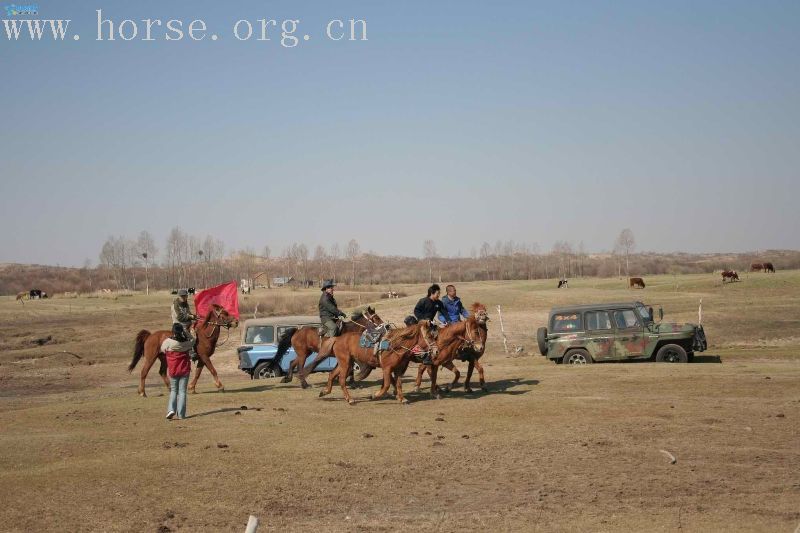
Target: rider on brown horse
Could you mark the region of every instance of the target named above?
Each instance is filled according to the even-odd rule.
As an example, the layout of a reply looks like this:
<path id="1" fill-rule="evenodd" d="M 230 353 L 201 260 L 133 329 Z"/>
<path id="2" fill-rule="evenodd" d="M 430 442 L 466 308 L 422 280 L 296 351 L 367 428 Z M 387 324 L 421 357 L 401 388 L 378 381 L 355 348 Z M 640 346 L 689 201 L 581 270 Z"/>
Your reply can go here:
<path id="1" fill-rule="evenodd" d="M 441 287 L 437 284 L 432 284 L 427 291 L 427 296 L 419 300 L 414 309 L 414 317 L 417 321 L 424 320 L 433 321 L 439 314 L 445 326 L 449 323 L 447 310 L 440 299 Z M 432 362 L 429 352 L 423 352 L 422 364 L 431 366 Z"/>
<path id="2" fill-rule="evenodd" d="M 324 335 L 325 339 L 320 348 L 317 360 L 321 361 L 325 358 L 331 355 L 339 330 L 337 322 L 338 318 L 346 318 L 346 314 L 339 310 L 333 295 L 335 284 L 329 280 L 322 284 L 322 294 L 319 301 L 319 315 L 324 331 Z"/>
<path id="3" fill-rule="evenodd" d="M 173 326 L 179 323 L 183 328 L 187 339 L 194 344 L 194 338 L 191 332 L 192 323 L 197 320 L 197 316 L 192 313 L 188 301 L 188 289 L 179 289 L 177 298 L 173 302 L 171 312 Z M 190 354 L 192 360 L 196 360 L 197 356 L 193 347 Z"/>

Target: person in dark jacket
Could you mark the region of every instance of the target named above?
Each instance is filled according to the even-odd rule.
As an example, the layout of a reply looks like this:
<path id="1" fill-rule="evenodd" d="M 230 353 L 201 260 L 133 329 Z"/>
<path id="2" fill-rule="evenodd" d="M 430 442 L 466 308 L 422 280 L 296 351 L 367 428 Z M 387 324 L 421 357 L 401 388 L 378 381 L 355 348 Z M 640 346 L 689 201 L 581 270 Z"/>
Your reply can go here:
<path id="1" fill-rule="evenodd" d="M 335 284 L 330 280 L 323 283 L 322 289 L 322 294 L 319 301 L 319 315 L 324 331 L 324 341 L 320 349 L 318 356 L 320 360 L 330 355 L 333 349 L 338 331 L 337 320 L 341 318 L 346 318 L 346 314 L 338 309 L 338 306 L 333 295 Z"/>
<path id="2" fill-rule="evenodd" d="M 433 284 L 428 289 L 427 296 L 419 300 L 414 309 L 414 315 L 417 320 L 427 320 L 431 321 L 435 319 L 438 313 L 446 319 L 442 321 L 446 326 L 450 321 L 447 317 L 447 312 L 440 298 L 440 294 L 441 290 L 439 284 Z"/>
<path id="3" fill-rule="evenodd" d="M 422 320 L 426 320 L 433 321 L 439 313 L 446 318 L 446 311 L 440 299 L 440 294 L 441 290 L 439 284 L 432 284 L 427 291 L 427 296 L 419 300 L 414 309 L 414 317 L 417 321 Z M 433 364 L 429 353 L 425 353 L 422 359 L 422 364 L 429 365 Z M 445 319 L 443 322 L 446 326 L 450 321 Z"/>
<path id="4" fill-rule="evenodd" d="M 464 307 L 461 300 L 457 295 L 455 286 L 451 284 L 446 286 L 446 295 L 440 300 L 446 310 L 446 315 L 439 315 L 441 321 L 451 323 L 459 322 L 463 316 L 464 320 L 469 317 L 469 312 Z"/>

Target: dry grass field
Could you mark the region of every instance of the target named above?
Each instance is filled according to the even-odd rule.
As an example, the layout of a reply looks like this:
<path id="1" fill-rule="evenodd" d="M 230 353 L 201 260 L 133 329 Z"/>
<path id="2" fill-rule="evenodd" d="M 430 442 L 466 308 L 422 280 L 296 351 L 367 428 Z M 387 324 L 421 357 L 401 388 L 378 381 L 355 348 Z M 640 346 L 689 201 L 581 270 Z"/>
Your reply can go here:
<path id="1" fill-rule="evenodd" d="M 338 389 L 324 400 L 316 396 L 324 374 L 313 375 L 311 391 L 272 380 L 252 381 L 236 367 L 237 330 L 214 357 L 227 391 L 218 394 L 206 375 L 189 401 L 187 421 L 165 421 L 166 396 L 155 370 L 148 379 L 149 398 L 136 396 L 137 371 L 126 373 L 137 330 L 168 328 L 170 295 L 61 298 L 21 303 L 5 297 L 0 305 L 0 531 L 243 531 L 250 513 L 261 518 L 261 531 L 324 529 L 330 531 L 461 530 L 532 531 L 794 531 L 800 523 L 800 271 L 743 275 L 743 282 L 722 286 L 717 275 L 649 277 L 646 290 L 630 290 L 618 279 L 570 279 L 570 289 L 556 290 L 554 280 L 460 284 L 459 293 L 467 304 L 478 299 L 491 309 L 490 340 L 485 359 L 489 392 L 468 395 L 458 388 L 439 401 L 409 391 L 410 405 L 364 399 L 377 389 L 378 376 L 353 392 L 359 403 L 349 408 Z M 693 364 L 620 363 L 571 368 L 546 362 L 535 347 L 534 333 L 554 304 L 639 299 L 664 306 L 665 320 L 696 321 L 700 298 L 710 349 Z M 241 301 L 244 310 L 279 310 L 270 299 L 293 312 L 312 312 L 319 292 L 276 290 L 257 292 Z M 378 300 L 378 293 L 340 293 L 339 299 L 351 306 L 373 300 L 382 316 L 398 323 L 424 291 L 422 286 L 392 287 L 413 296 L 397 300 Z M 520 356 L 504 354 L 496 306 L 501 304 L 510 342 L 524 350 Z M 660 450 L 671 452 L 678 460 L 673 465 Z M 33 341 L 53 337 L 41 347 Z"/>

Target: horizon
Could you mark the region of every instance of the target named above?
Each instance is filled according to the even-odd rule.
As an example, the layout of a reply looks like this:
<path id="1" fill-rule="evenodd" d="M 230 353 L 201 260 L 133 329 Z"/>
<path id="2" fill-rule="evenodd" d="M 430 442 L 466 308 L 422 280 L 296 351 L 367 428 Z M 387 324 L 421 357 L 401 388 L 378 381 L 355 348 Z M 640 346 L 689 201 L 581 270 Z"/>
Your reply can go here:
<path id="1" fill-rule="evenodd" d="M 659 6 L 626 1 L 608 5 L 558 5 L 512 1 L 501 6 L 449 2 L 382 5 L 351 0 L 336 3 L 178 2 L 35 2 L 38 13 L 21 18 L 69 19 L 68 40 L 11 38 L 0 24 L 0 65 L 8 74 L 0 85 L 7 127 L 0 133 L 0 206 L 12 227 L 0 235 L 0 263 L 81 266 L 87 259 L 96 265 L 104 242 L 111 236 L 135 240 L 142 230 L 150 232 L 161 252 L 171 227 L 202 239 L 209 235 L 226 243 L 226 251 L 270 247 L 274 256 L 293 243 L 345 247 L 350 238 L 381 256 L 422 257 L 424 241 L 433 240 L 441 257 L 469 256 L 472 249 L 499 240 L 538 245 L 543 254 L 560 241 L 584 245 L 586 253 L 609 253 L 621 229 L 632 228 L 638 250 L 667 254 L 740 254 L 799 249 L 800 141 L 800 3 L 685 2 Z M 142 19 L 203 20 L 218 39 L 168 41 L 163 26 L 146 42 Z M 240 40 L 231 33 L 239 19 L 255 22 L 265 17 L 277 20 L 270 41 Z M 337 20 L 364 20 L 364 39 L 328 39 L 322 29 Z M 300 19 L 295 48 L 282 45 L 281 21 Z M 109 40 L 109 28 L 121 31 L 126 18 L 137 23 L 137 38 Z M 98 8 L 109 22 L 97 40 Z M 0 18 L 19 21 L 3 9 Z"/>

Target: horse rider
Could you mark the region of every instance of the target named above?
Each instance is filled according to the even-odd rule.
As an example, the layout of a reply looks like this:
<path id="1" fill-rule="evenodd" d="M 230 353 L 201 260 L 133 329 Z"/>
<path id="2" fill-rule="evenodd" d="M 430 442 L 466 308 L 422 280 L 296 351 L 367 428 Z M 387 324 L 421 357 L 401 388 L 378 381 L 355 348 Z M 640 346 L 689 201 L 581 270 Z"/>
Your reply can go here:
<path id="1" fill-rule="evenodd" d="M 173 325 L 180 324 L 183 328 L 187 339 L 194 345 L 194 338 L 191 332 L 192 323 L 197 320 L 197 316 L 192 313 L 188 301 L 188 289 L 179 289 L 176 297 L 172 304 L 171 313 Z M 196 354 L 194 348 L 191 351 L 192 360 L 196 360 Z"/>
<path id="2" fill-rule="evenodd" d="M 441 315 L 442 319 L 442 323 L 446 326 L 450 323 L 447 312 L 440 298 L 441 289 L 438 284 L 432 284 L 427 291 L 427 296 L 419 300 L 414 309 L 414 316 L 417 321 L 422 320 L 426 320 L 433 321 L 437 315 Z M 430 352 L 425 352 L 422 359 L 422 364 L 428 365 L 432 365 L 433 363 L 430 357 Z"/>
<path id="3" fill-rule="evenodd" d="M 324 282 L 321 288 L 322 292 L 319 302 L 319 314 L 323 329 L 323 334 L 325 338 L 320 348 L 318 357 L 320 361 L 331 354 L 336 338 L 339 333 L 337 320 L 346 318 L 346 314 L 339 309 L 336 301 L 333 295 L 335 284 L 331 279 Z"/>
<path id="4" fill-rule="evenodd" d="M 463 316 L 464 320 L 469 317 L 469 312 L 465 309 L 461 300 L 457 295 L 456 289 L 454 285 L 451 284 L 446 286 L 446 296 L 440 299 L 446 311 L 446 315 L 439 314 L 440 321 L 452 323 L 459 322 Z"/>

